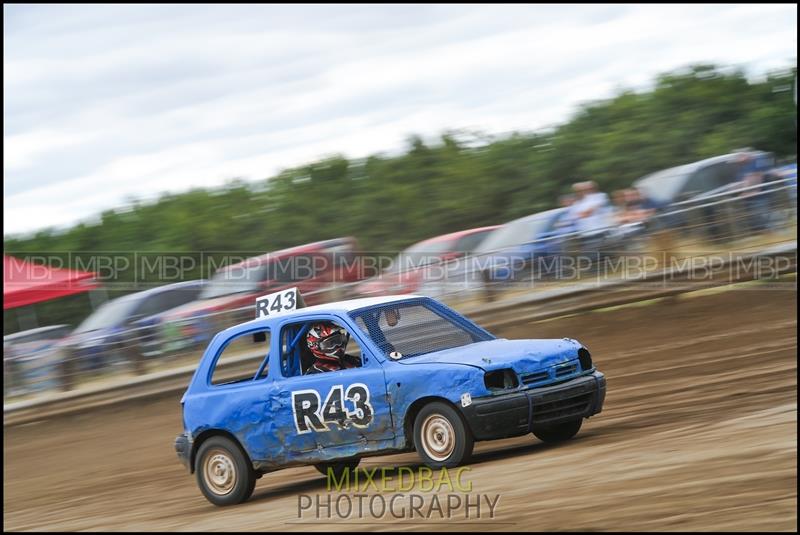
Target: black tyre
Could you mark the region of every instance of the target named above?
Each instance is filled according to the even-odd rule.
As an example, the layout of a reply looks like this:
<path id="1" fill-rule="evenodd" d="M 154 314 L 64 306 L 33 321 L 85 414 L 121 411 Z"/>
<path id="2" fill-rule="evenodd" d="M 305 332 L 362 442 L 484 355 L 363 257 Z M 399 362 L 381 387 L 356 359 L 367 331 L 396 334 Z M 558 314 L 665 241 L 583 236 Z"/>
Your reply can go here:
<path id="1" fill-rule="evenodd" d="M 349 470 L 351 474 L 356 469 L 360 462 L 360 459 L 352 459 L 354 460 L 338 461 L 326 462 L 315 464 L 314 467 L 322 474 L 327 477 L 329 468 L 331 469 L 333 475 L 337 480 L 341 480 L 342 476 Z"/>
<path id="2" fill-rule="evenodd" d="M 451 406 L 442 402 L 432 402 L 422 408 L 414 421 L 414 442 L 416 450 L 425 464 L 432 468 L 455 467 L 469 459 L 473 449 L 474 441 L 470 431 L 460 414 Z"/>
<path id="3" fill-rule="evenodd" d="M 544 442 L 549 443 L 556 443 L 568 440 L 574 437 L 580 429 L 582 424 L 583 419 L 579 419 L 553 425 L 545 426 L 536 426 L 531 430 L 535 436 Z"/>
<path id="4" fill-rule="evenodd" d="M 215 436 L 203 442 L 196 456 L 195 469 L 198 485 L 204 496 L 213 504 L 219 506 L 233 505 L 246 501 L 251 495 L 254 489 L 256 479 L 256 475 L 249 461 L 239 445 L 225 437 Z"/>

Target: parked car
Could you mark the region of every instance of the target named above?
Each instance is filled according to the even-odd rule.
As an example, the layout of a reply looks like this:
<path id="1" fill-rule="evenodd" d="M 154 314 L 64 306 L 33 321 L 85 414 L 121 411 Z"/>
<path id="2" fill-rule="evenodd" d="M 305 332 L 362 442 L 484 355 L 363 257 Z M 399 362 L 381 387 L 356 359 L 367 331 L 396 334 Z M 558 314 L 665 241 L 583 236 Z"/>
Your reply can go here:
<path id="1" fill-rule="evenodd" d="M 666 213 L 660 217 L 666 227 L 679 228 L 683 234 L 695 233 L 712 242 L 719 242 L 768 230 L 776 223 L 786 218 L 796 200 L 796 189 L 791 182 L 791 168 L 787 166 L 776 168 L 769 165 L 775 162 L 769 153 L 756 153 L 762 155 L 761 159 L 755 158 L 748 169 L 761 174 L 760 179 L 748 180 L 737 170 L 733 180 L 711 189 L 694 194 L 669 206 Z"/>
<path id="2" fill-rule="evenodd" d="M 462 258 L 472 253 L 498 226 L 486 226 L 442 235 L 419 242 L 402 251 L 385 271 L 377 277 L 365 281 L 356 287 L 356 294 L 366 296 L 413 293 L 424 293 L 429 296 L 430 285 L 439 283 L 443 274 L 428 267 L 441 265 L 458 258 Z M 424 288 L 427 282 L 429 287 Z"/>
<path id="3" fill-rule="evenodd" d="M 247 501 L 261 475 L 292 466 L 313 465 L 322 473 L 338 477 L 357 466 L 362 458 L 415 450 L 424 464 L 435 469 L 468 463 L 475 442 L 532 434 L 548 444 L 573 439 L 586 419 L 601 412 L 606 392 L 606 378 L 597 368 L 588 350 L 576 340 L 565 338 L 549 340 L 509 340 L 498 338 L 457 312 L 429 297 L 407 295 L 356 299 L 286 311 L 276 299 L 269 316 L 231 327 L 217 334 L 207 348 L 181 401 L 183 432 L 173 442 L 179 459 L 196 478 L 201 492 L 213 505 L 224 506 Z M 309 351 L 305 334 L 321 321 L 345 330 L 358 350 L 357 366 L 314 374 L 303 355 Z M 241 358 L 227 361 L 227 349 L 241 339 L 258 345 L 258 356 L 245 367 Z"/>
<path id="4" fill-rule="evenodd" d="M 3 337 L 4 349 L 3 357 L 4 367 L 4 395 L 21 395 L 54 387 L 57 375 L 58 358 L 54 349 L 57 342 L 67 336 L 71 330 L 71 325 L 53 325 L 22 331 Z"/>
<path id="5" fill-rule="evenodd" d="M 656 172 L 636 180 L 633 185 L 651 200 L 661 205 L 679 202 L 739 180 L 740 174 L 740 168 L 739 159 L 743 154 L 739 152 L 714 157 Z M 771 153 L 760 151 L 751 151 L 747 153 L 752 157 L 753 169 L 766 170 L 774 166 L 774 159 Z"/>
<path id="6" fill-rule="evenodd" d="M 357 240 L 346 237 L 312 243 L 264 254 L 219 269 L 194 301 L 169 312 L 163 319 L 171 331 L 170 346 L 179 349 L 206 343 L 218 328 L 246 320 L 252 317 L 251 307 L 255 299 L 266 292 L 296 286 L 304 293 L 310 305 L 330 299 L 332 295 L 329 291 L 340 285 L 355 282 L 364 277 Z"/>
<path id="7" fill-rule="evenodd" d="M 533 281 L 545 278 L 562 277 L 572 278 L 594 272 L 605 258 L 626 254 L 631 243 L 645 231 L 642 222 L 579 231 L 574 221 L 569 221 L 569 208 L 556 208 L 511 221 L 496 231 L 475 250 L 469 266 L 472 271 L 471 279 L 473 286 L 481 286 L 489 300 L 493 300 L 497 284 L 521 281 Z"/>
<path id="8" fill-rule="evenodd" d="M 505 224 L 479 245 L 474 252 L 475 257 L 471 263 L 473 269 L 480 272 L 484 281 L 513 281 L 519 275 L 529 269 L 535 260 L 548 260 L 565 251 L 565 236 L 571 233 L 572 228 L 559 226 L 568 211 L 564 208 L 558 208 L 523 217 Z"/>
<path id="9" fill-rule="evenodd" d="M 78 372 L 99 370 L 111 365 L 133 365 L 136 369 L 142 366 L 145 358 L 161 343 L 158 337 L 158 329 L 165 312 L 197 299 L 205 281 L 197 280 L 164 285 L 110 300 L 99 307 L 68 336 L 58 344 L 67 358 L 65 376 Z"/>

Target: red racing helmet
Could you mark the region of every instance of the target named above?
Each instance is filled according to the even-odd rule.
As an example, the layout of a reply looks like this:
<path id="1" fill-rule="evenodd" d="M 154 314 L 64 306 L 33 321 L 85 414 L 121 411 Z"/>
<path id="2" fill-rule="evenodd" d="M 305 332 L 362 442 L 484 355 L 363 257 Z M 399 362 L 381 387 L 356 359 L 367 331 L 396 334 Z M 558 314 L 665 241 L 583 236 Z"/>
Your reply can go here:
<path id="1" fill-rule="evenodd" d="M 315 324 L 310 328 L 306 336 L 306 341 L 309 349 L 316 358 L 335 362 L 339 362 L 341 357 L 344 356 L 347 344 L 349 340 L 349 333 L 345 330 L 331 323 L 326 322 Z"/>

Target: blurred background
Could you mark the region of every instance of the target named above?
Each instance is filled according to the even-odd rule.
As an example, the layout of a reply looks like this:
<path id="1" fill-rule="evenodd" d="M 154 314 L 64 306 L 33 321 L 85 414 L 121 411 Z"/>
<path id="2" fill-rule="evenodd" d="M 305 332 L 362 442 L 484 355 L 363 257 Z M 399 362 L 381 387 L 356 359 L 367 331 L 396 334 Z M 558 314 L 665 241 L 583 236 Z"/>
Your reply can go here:
<path id="1" fill-rule="evenodd" d="M 653 269 L 669 267 L 669 259 L 720 251 L 762 248 L 796 239 L 796 6 L 523 6 L 201 6 L 4 7 L 4 371 L 6 396 L 21 397 L 54 389 L 69 390 L 100 373 L 145 374 L 150 367 L 191 360 L 217 330 L 250 317 L 256 295 L 298 285 L 309 303 L 388 293 L 427 293 L 451 302 L 493 302 L 512 292 L 531 293 L 549 283 L 574 284 L 584 276 L 620 277 L 605 261 L 649 253 Z"/>

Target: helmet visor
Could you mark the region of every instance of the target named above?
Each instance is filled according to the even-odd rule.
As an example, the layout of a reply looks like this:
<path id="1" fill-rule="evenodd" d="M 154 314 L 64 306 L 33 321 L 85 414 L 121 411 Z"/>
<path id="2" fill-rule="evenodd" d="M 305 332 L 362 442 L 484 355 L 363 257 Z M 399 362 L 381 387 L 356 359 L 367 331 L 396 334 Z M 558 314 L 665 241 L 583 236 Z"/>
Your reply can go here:
<path id="1" fill-rule="evenodd" d="M 319 348 L 324 352 L 334 351 L 346 345 L 349 337 L 347 334 L 340 330 L 335 332 L 329 336 L 319 341 Z"/>

